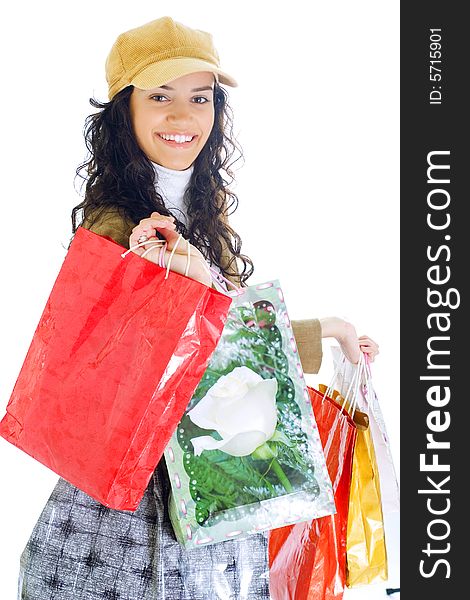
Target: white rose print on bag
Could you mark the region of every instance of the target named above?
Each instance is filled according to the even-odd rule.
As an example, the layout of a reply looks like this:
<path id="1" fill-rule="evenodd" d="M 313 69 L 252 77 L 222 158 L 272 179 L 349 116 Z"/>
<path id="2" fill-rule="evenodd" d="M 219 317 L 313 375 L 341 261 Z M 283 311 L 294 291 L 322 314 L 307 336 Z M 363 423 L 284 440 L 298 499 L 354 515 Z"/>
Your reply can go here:
<path id="1" fill-rule="evenodd" d="M 199 456 L 203 450 L 210 450 L 219 449 L 233 456 L 246 456 L 252 453 L 274 435 L 277 423 L 276 395 L 278 386 L 276 379 L 265 379 L 247 367 L 242 366 L 236 368 L 228 374 L 221 377 L 209 390 L 196 407 L 187 413 L 190 419 L 201 428 L 217 431 L 222 438 L 220 442 L 209 436 L 196 437 L 191 440 L 195 451 L 195 455 Z"/>

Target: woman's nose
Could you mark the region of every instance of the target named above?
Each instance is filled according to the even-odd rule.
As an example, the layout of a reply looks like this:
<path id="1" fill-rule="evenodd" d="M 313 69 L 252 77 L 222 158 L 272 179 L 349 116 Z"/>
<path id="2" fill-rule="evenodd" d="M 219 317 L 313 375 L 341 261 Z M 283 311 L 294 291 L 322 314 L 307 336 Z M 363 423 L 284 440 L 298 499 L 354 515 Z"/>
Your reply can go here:
<path id="1" fill-rule="evenodd" d="M 191 119 L 191 115 L 188 107 L 181 103 L 173 103 L 169 110 L 167 117 L 169 122 L 178 123 L 186 123 Z"/>

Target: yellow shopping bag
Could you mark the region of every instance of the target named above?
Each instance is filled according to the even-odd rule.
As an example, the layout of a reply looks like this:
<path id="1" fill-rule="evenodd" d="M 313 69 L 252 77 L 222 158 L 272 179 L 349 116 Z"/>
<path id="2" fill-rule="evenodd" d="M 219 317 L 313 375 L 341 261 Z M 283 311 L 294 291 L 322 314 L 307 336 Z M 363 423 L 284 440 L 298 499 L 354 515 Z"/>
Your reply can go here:
<path id="1" fill-rule="evenodd" d="M 369 427 L 358 428 L 353 460 L 349 505 L 348 522 L 346 543 L 347 547 L 347 574 L 346 583 L 349 588 L 379 581 L 387 580 L 388 576 L 384 523 L 381 500 L 379 473 Z"/>

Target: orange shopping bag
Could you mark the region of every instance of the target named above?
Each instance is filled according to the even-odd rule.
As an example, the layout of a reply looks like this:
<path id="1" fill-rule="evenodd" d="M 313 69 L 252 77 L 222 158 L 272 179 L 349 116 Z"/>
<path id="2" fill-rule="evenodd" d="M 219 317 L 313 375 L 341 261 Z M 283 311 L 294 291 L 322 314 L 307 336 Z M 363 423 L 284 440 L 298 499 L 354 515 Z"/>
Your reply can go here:
<path id="1" fill-rule="evenodd" d="M 269 534 L 270 591 L 273 600 L 338 600 L 342 599 L 346 578 L 346 538 L 352 459 L 357 430 L 355 424 L 341 404 L 312 388 L 308 387 L 313 409 L 324 451 L 329 475 L 332 481 L 337 512 L 333 515 L 273 530 Z"/>

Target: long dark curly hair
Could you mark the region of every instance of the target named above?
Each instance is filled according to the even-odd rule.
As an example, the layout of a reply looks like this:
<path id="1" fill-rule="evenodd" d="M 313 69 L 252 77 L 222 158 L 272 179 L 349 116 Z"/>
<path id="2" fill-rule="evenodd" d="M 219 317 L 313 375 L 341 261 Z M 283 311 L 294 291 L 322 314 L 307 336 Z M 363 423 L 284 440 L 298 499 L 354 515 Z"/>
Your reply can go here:
<path id="1" fill-rule="evenodd" d="M 76 170 L 76 175 L 86 182 L 85 199 L 72 209 L 72 239 L 78 227 L 86 220 L 91 224 L 100 218 L 102 213 L 111 207 L 136 224 L 155 210 L 170 217 L 171 213 L 165 206 L 163 198 L 155 189 L 156 173 L 154 166 L 137 144 L 131 121 L 129 104 L 133 86 L 127 86 L 110 101 L 101 103 L 93 98 L 89 99 L 91 106 L 101 110 L 86 117 L 84 132 L 85 141 L 89 156 Z M 228 103 L 226 91 L 215 81 L 214 94 L 214 124 L 208 140 L 194 162 L 194 168 L 185 195 L 188 211 L 188 224 L 187 228 L 174 214 L 178 231 L 203 253 L 204 257 L 219 266 L 225 276 L 237 276 L 237 257 L 243 263 L 243 269 L 239 273 L 242 286 L 254 271 L 253 262 L 248 256 L 241 254 L 241 237 L 228 225 L 227 217 L 238 208 L 238 198 L 228 187 L 234 178 L 230 167 L 244 155 L 233 135 L 233 113 Z M 223 258 L 222 237 L 232 256 Z M 229 182 L 222 176 L 221 170 L 229 177 Z M 236 151 L 240 155 L 231 161 Z M 233 212 L 227 212 L 235 205 Z"/>

